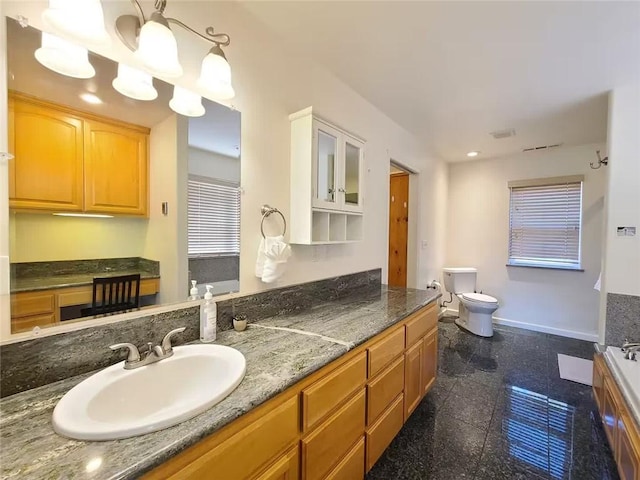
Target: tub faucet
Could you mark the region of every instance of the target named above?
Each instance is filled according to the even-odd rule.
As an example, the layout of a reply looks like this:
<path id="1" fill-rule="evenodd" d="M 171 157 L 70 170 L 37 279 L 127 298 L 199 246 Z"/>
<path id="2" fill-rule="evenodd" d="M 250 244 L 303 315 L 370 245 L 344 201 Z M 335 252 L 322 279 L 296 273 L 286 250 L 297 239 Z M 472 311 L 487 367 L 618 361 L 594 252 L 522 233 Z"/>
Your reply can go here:
<path id="1" fill-rule="evenodd" d="M 625 353 L 624 358 L 630 360 L 636 360 L 636 354 L 640 349 L 640 343 L 632 343 L 625 340 L 621 349 Z"/>
<path id="2" fill-rule="evenodd" d="M 108 348 L 115 351 L 124 348 L 128 349 L 128 354 L 124 364 L 124 369 L 134 369 L 160 361 L 173 355 L 173 349 L 171 340 L 174 335 L 185 331 L 186 327 L 181 327 L 171 331 L 165 335 L 160 345 L 154 345 L 150 342 L 147 343 L 147 348 L 141 355 L 137 347 L 130 343 L 121 343 L 112 345 Z"/>

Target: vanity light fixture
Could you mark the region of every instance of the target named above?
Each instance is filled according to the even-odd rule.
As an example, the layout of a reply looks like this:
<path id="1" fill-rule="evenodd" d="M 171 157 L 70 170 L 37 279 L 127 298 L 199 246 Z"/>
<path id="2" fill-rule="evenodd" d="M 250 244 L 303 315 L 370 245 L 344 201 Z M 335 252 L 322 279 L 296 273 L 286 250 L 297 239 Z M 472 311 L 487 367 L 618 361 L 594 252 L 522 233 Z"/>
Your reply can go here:
<path id="1" fill-rule="evenodd" d="M 471 151 L 466 154 L 468 158 L 469 157 L 474 157 L 478 156 L 480 152 L 478 151 Z"/>
<path id="2" fill-rule="evenodd" d="M 74 44 L 66 40 L 46 32 L 42 32 L 41 47 L 36 50 L 34 55 L 38 62 L 44 66 L 55 72 L 69 77 L 86 79 L 95 76 L 95 70 L 88 60 L 88 49 Z"/>
<path id="3" fill-rule="evenodd" d="M 94 94 L 90 93 L 84 93 L 80 95 L 80 98 L 84 101 L 90 104 L 97 105 L 102 104 L 103 102 L 99 97 Z"/>
<path id="4" fill-rule="evenodd" d="M 93 45 L 106 44 L 110 42 L 110 38 L 106 30 L 104 22 L 104 14 L 100 0 L 49 0 L 48 7 L 42 14 L 44 24 L 62 36 L 76 41 Z"/>
<path id="5" fill-rule="evenodd" d="M 229 99 L 236 95 L 231 85 L 231 69 L 221 48 L 230 45 L 230 36 L 223 33 L 216 33 L 211 26 L 207 27 L 203 35 L 177 19 L 164 16 L 167 0 L 155 0 L 155 12 L 147 19 L 138 0 L 130 0 L 136 10 L 137 15 L 121 15 L 116 21 L 115 30 L 121 40 L 130 50 L 134 51 L 134 55 L 153 75 L 169 77 L 179 77 L 182 73 L 182 68 L 179 63 L 178 57 L 177 42 L 168 24 L 175 24 L 214 45 L 203 60 L 198 85 L 206 94 L 214 99 Z"/>
<path id="6" fill-rule="evenodd" d="M 71 217 L 92 218 L 113 218 L 113 215 L 99 214 L 75 213 L 53 213 L 52 215 L 56 216 Z"/>
<path id="7" fill-rule="evenodd" d="M 149 101 L 156 99 L 159 95 L 153 84 L 153 77 L 149 74 L 119 62 L 117 77 L 111 82 L 114 89 L 123 95 L 136 100 Z"/>
<path id="8" fill-rule="evenodd" d="M 182 87 L 176 85 L 174 88 L 173 98 L 170 100 L 169 105 L 172 110 L 182 115 L 190 117 L 199 117 L 205 115 L 205 109 L 202 104 L 202 97 L 196 93 Z"/>

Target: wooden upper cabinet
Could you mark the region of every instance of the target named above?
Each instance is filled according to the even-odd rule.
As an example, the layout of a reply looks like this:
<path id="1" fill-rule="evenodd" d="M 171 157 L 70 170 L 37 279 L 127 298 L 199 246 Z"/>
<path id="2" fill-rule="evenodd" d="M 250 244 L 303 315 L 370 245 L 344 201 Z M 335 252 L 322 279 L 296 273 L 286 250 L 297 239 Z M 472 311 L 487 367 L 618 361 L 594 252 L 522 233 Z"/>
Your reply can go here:
<path id="1" fill-rule="evenodd" d="M 9 149 L 16 157 L 9 162 L 9 190 L 10 208 L 26 210 L 67 211 L 148 216 L 148 148 L 149 128 L 124 123 L 50 103 L 11 91 L 9 98 L 8 120 Z"/>
<path id="2" fill-rule="evenodd" d="M 58 211 L 82 211 L 83 198 L 83 119 L 62 110 L 15 98 L 9 98 L 9 148 L 15 158 L 10 161 L 9 177 L 9 208 Z"/>
<path id="3" fill-rule="evenodd" d="M 85 211 L 90 212 L 115 213 L 146 216 L 148 209 L 148 189 L 147 185 L 148 173 L 147 135 L 143 132 L 127 127 L 87 119 L 84 124 L 85 182 Z"/>

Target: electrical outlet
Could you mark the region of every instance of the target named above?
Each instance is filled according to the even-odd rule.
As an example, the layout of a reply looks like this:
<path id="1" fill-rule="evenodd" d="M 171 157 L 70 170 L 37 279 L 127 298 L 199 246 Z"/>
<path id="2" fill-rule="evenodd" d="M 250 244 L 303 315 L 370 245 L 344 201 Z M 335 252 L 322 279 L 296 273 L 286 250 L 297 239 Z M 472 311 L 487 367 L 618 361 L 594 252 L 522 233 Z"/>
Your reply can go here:
<path id="1" fill-rule="evenodd" d="M 421 242 L 421 246 L 423 250 L 427 248 L 428 246 L 428 242 L 425 240 L 424 240 Z"/>

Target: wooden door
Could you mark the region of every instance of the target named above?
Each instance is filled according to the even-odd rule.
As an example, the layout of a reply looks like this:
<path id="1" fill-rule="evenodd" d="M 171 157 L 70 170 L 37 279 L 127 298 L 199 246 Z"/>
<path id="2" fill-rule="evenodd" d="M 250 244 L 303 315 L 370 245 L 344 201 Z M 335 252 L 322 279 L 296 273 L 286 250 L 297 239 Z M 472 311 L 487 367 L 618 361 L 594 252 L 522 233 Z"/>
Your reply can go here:
<path id="1" fill-rule="evenodd" d="M 85 145 L 85 211 L 90 212 L 109 213 L 148 216 L 148 134 L 138 127 L 132 126 L 121 126 L 88 119 L 85 123 L 84 139 Z"/>
<path id="2" fill-rule="evenodd" d="M 389 250 L 388 283 L 391 286 L 406 287 L 407 283 L 407 256 L 408 226 L 409 178 L 409 174 L 405 173 L 391 174 L 390 181 L 389 236 Z"/>
<path id="3" fill-rule="evenodd" d="M 418 342 L 412 347 L 407 350 L 405 354 L 405 370 L 404 409 L 405 416 L 404 417 L 405 422 L 413 412 L 421 400 L 421 362 L 422 342 Z"/>
<path id="4" fill-rule="evenodd" d="M 424 397 L 434 384 L 436 377 L 438 352 L 437 343 L 438 332 L 436 328 L 423 338 L 422 360 L 421 381 L 422 394 Z"/>
<path id="5" fill-rule="evenodd" d="M 9 163 L 9 204 L 11 208 L 63 211 L 78 211 L 82 210 L 83 194 L 83 120 L 61 109 L 52 108 L 38 101 L 12 94 L 9 104 L 9 147 L 15 158 Z"/>

